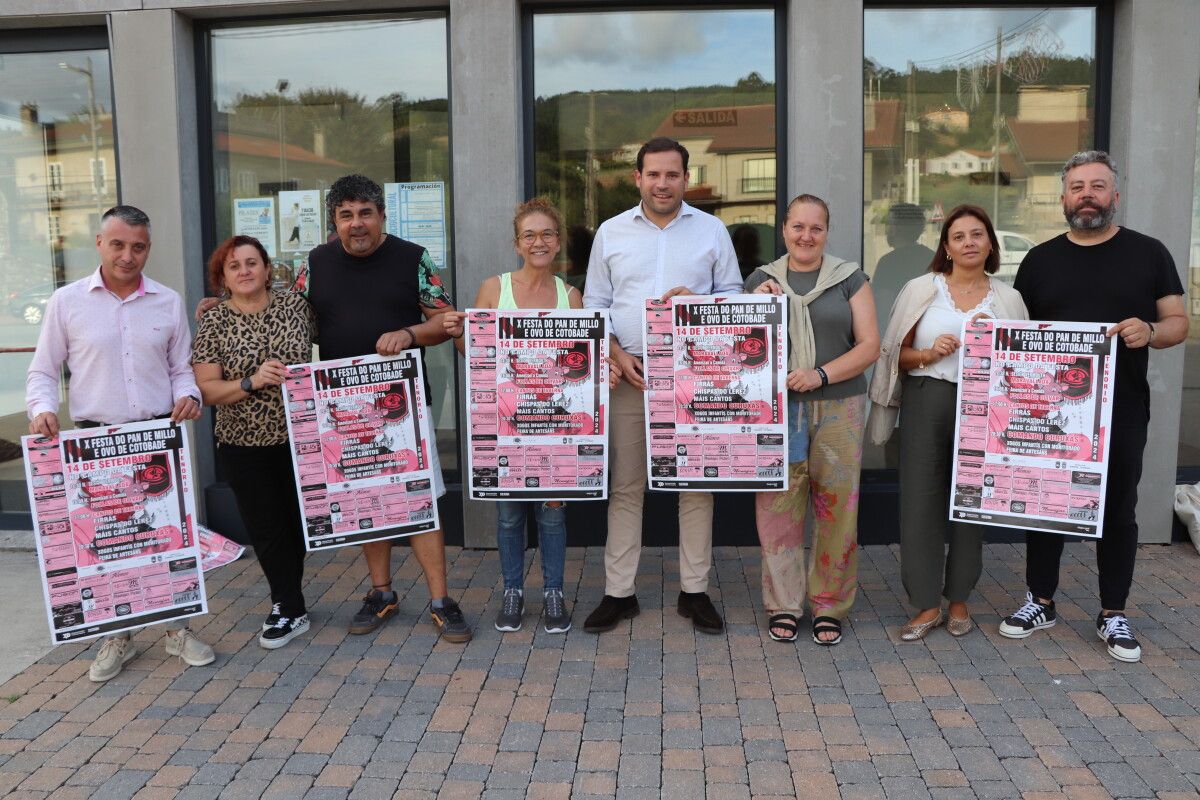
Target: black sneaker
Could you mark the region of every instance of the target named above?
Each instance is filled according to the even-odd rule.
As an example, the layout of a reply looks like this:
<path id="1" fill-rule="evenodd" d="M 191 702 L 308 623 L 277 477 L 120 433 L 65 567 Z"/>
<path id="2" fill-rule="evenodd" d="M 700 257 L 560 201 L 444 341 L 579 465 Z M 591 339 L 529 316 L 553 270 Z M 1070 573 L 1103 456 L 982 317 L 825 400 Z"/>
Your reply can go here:
<path id="1" fill-rule="evenodd" d="M 430 606 L 431 615 L 442 639 L 452 643 L 464 643 L 470 641 L 472 637 L 472 631 L 458 605 L 452 600 L 448 598 L 443 598 L 441 607 Z"/>
<path id="2" fill-rule="evenodd" d="M 544 590 L 544 628 L 546 632 L 551 634 L 568 632 L 571 627 L 571 617 L 566 605 L 562 589 L 551 588 Z"/>
<path id="3" fill-rule="evenodd" d="M 504 591 L 502 606 L 497 615 L 495 622 L 495 629 L 502 632 L 512 632 L 519 631 L 522 626 L 523 604 L 523 591 L 514 587 Z"/>
<path id="4" fill-rule="evenodd" d="M 276 649 L 285 645 L 297 636 L 308 631 L 310 626 L 310 621 L 307 613 L 295 618 L 291 618 L 280 616 L 275 624 L 259 636 L 259 645 L 266 649 Z"/>
<path id="5" fill-rule="evenodd" d="M 1047 604 L 1041 604 L 1034 599 L 1031 593 L 1027 592 L 1025 604 L 1019 609 L 1000 623 L 999 628 L 999 634 L 1008 638 L 1018 639 L 1027 637 L 1037 630 L 1051 627 L 1056 624 L 1057 616 L 1053 601 Z"/>
<path id="6" fill-rule="evenodd" d="M 282 616 L 280 603 L 274 603 L 272 606 L 271 611 L 262 625 L 262 631 L 264 632 L 278 624 L 279 621 Z"/>
<path id="7" fill-rule="evenodd" d="M 1097 631 L 1099 638 L 1106 642 L 1108 653 L 1117 660 L 1131 663 L 1140 661 L 1141 653 L 1140 645 L 1132 633 L 1126 616 L 1122 613 L 1117 613 L 1107 616 L 1102 613 L 1097 617 Z"/>
<path id="8" fill-rule="evenodd" d="M 387 598 L 384 594 L 373 589 L 364 598 L 362 607 L 354 616 L 348 630 L 349 634 L 367 634 L 377 629 L 388 618 L 396 614 L 398 610 L 398 595 L 391 593 L 391 599 Z"/>

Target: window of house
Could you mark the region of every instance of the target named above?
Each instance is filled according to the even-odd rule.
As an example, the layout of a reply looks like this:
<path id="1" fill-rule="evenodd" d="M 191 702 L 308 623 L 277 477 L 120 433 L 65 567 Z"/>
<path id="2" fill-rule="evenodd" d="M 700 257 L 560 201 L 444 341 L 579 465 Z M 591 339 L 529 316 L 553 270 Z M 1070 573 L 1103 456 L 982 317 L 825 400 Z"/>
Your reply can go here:
<path id="1" fill-rule="evenodd" d="M 743 162 L 742 190 L 747 193 L 774 192 L 775 188 L 775 169 L 776 165 L 774 157 L 766 159 L 750 159 Z"/>

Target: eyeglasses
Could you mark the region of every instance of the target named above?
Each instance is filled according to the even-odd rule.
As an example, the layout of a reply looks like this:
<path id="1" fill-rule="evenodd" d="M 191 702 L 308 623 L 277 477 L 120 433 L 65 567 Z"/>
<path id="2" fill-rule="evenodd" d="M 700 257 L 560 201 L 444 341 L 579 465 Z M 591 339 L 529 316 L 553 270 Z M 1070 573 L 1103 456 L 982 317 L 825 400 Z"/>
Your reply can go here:
<path id="1" fill-rule="evenodd" d="M 531 231 L 524 231 L 519 237 L 520 241 L 527 245 L 531 245 L 539 239 L 547 243 L 551 243 L 555 241 L 559 238 L 559 231 L 546 229 L 538 233 Z"/>

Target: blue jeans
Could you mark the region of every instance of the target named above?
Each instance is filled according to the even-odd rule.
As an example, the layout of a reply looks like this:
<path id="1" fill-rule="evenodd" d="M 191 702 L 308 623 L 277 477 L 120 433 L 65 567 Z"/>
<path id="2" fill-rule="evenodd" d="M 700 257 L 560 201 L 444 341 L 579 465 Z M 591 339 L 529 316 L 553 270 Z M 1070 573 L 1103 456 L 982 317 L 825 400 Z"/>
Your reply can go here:
<path id="1" fill-rule="evenodd" d="M 528 502 L 534 506 L 538 530 L 538 540 L 541 554 L 544 588 L 563 589 L 566 539 L 565 504 L 550 506 L 541 501 L 500 501 L 498 505 L 497 541 L 505 589 L 524 589 L 524 554 L 526 542 L 526 507 Z"/>

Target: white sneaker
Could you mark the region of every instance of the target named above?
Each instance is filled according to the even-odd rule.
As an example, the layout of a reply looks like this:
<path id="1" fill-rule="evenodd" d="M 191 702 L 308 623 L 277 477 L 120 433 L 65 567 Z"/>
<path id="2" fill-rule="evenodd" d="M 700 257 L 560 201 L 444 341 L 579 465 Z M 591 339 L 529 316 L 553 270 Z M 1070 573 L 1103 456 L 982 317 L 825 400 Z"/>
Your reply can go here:
<path id="1" fill-rule="evenodd" d="M 178 656 L 187 664 L 193 666 L 202 666 L 212 663 L 215 659 L 215 654 L 212 647 L 200 640 L 189 628 L 186 627 L 177 632 L 168 632 L 165 639 L 165 648 L 168 655 Z"/>
<path id="2" fill-rule="evenodd" d="M 1141 657 L 1141 648 L 1129 625 L 1127 617 L 1122 613 L 1117 613 L 1105 617 L 1102 612 L 1097 619 L 1097 632 L 1100 639 L 1106 642 L 1108 653 L 1114 658 L 1123 662 L 1131 663 L 1138 662 Z"/>
<path id="3" fill-rule="evenodd" d="M 99 652 L 89 668 L 89 679 L 94 682 L 104 682 L 118 675 L 122 670 L 124 665 L 137 656 L 138 651 L 131 641 L 128 633 L 104 638 Z"/>

